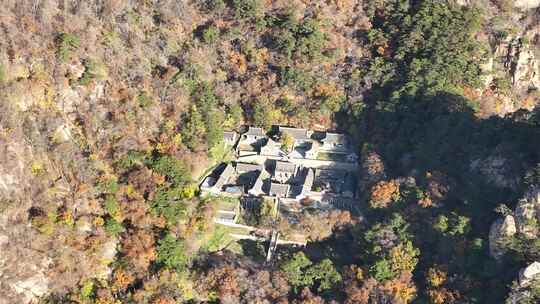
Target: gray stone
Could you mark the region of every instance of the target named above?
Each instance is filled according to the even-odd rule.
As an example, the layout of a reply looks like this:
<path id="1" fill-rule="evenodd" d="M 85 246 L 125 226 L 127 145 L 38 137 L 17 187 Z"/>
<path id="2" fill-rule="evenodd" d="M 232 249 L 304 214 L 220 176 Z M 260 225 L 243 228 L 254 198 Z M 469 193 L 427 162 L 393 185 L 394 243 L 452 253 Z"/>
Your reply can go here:
<path id="1" fill-rule="evenodd" d="M 489 236 L 489 245 L 490 255 L 495 259 L 499 260 L 503 256 L 506 251 L 506 246 L 512 236 L 516 234 L 517 231 L 514 217 L 511 215 L 507 215 L 506 217 L 496 220 L 492 225 L 490 229 Z"/>
<path id="2" fill-rule="evenodd" d="M 540 6 L 540 0 L 514 0 L 514 6 L 519 8 L 526 9 L 531 9 Z"/>
<path id="3" fill-rule="evenodd" d="M 532 280 L 539 278 L 540 274 L 540 263 L 536 261 L 531 264 L 525 268 L 520 271 L 519 276 L 519 284 L 521 287 L 525 287 L 529 285 Z"/>
<path id="4" fill-rule="evenodd" d="M 519 201 L 515 210 L 514 214 L 516 218 L 516 224 L 518 232 L 528 238 L 532 239 L 538 236 L 539 219 L 540 199 L 540 187 L 535 187 L 528 191 L 524 197 Z"/>

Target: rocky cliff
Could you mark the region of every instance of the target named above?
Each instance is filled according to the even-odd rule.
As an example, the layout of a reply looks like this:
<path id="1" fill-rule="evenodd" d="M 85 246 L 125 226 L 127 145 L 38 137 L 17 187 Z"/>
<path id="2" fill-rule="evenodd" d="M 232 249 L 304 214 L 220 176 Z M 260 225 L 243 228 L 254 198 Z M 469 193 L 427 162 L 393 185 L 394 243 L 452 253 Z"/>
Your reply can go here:
<path id="1" fill-rule="evenodd" d="M 485 42 L 488 47 L 488 55 L 482 68 L 484 74 L 483 79 L 484 86 L 469 96 L 478 102 L 480 116 L 487 117 L 494 115 L 503 116 L 521 109 L 532 110 L 539 101 L 538 89 L 540 88 L 540 53 L 538 52 L 540 44 L 540 25 L 538 15 L 540 1 L 536 0 L 528 1 L 482 1 L 458 1 L 463 5 L 480 7 L 486 16 L 483 33 L 477 36 L 477 40 Z"/>
<path id="2" fill-rule="evenodd" d="M 490 255 L 496 259 L 500 259 L 508 249 L 508 246 L 514 236 L 521 236 L 527 239 L 533 239 L 538 238 L 540 215 L 540 187 L 536 186 L 531 188 L 518 203 L 514 211 L 507 215 L 503 218 L 499 219 L 492 224 L 489 235 L 489 241 Z"/>

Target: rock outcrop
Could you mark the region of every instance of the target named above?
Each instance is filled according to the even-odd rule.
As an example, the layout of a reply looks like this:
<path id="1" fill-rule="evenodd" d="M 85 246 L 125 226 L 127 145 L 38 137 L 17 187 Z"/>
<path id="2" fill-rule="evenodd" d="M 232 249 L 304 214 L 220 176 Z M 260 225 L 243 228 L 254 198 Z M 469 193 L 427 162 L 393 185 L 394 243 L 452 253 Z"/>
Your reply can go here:
<path id="1" fill-rule="evenodd" d="M 531 239 L 538 237 L 540 216 L 540 187 L 537 186 L 530 189 L 518 203 L 515 209 L 512 213 L 495 221 L 490 228 L 489 237 L 489 243 L 490 255 L 496 259 L 500 259 L 504 254 L 512 237 L 519 235 Z"/>
<path id="2" fill-rule="evenodd" d="M 540 187 L 536 187 L 526 193 L 525 197 L 519 201 L 514 213 L 516 218 L 516 224 L 518 232 L 522 235 L 530 239 L 538 237 L 539 229 L 538 224 L 540 220 Z"/>
<path id="3" fill-rule="evenodd" d="M 502 257 L 506 251 L 506 247 L 511 239 L 517 231 L 514 217 L 511 215 L 507 215 L 506 217 L 499 219 L 493 223 L 490 229 L 489 238 L 489 246 L 490 254 L 493 258 L 498 259 L 502 258 Z"/>
<path id="4" fill-rule="evenodd" d="M 493 39 L 496 43 L 493 47 L 492 55 L 482 67 L 483 78 L 485 90 L 482 94 L 480 106 L 480 116 L 487 116 L 496 115 L 502 117 L 509 113 L 513 113 L 521 109 L 532 111 L 539 100 L 534 93 L 540 86 L 540 60 L 535 53 L 538 47 L 535 43 L 539 32 L 538 26 L 519 34 L 511 35 L 501 40 Z"/>
<path id="5" fill-rule="evenodd" d="M 536 88 L 540 87 L 540 82 L 539 61 L 534 54 L 535 46 L 530 43 L 530 39 L 534 39 L 537 32 L 537 30 L 525 32 L 523 35 L 513 37 L 509 37 L 496 48 L 495 55 L 503 58 L 503 63 L 504 67 L 511 77 L 513 87 L 520 91 L 525 91 L 532 87 Z"/>
<path id="6" fill-rule="evenodd" d="M 540 0 L 514 0 L 513 3 L 515 7 L 523 9 L 530 9 L 535 8 L 540 6 Z"/>
<path id="7" fill-rule="evenodd" d="M 490 1 L 488 5 L 482 4 L 486 15 L 492 25 L 477 36 L 478 40 L 489 46 L 490 52 L 481 68 L 483 86 L 474 94 L 470 94 L 470 98 L 477 99 L 479 107 L 477 114 L 481 117 L 498 116 L 502 117 L 522 109 L 531 111 L 540 101 L 536 93 L 540 86 L 540 60 L 538 52 L 540 40 L 540 25 L 535 8 L 540 5 L 540 0 L 502 1 Z M 478 1 L 457 1 L 463 5 L 473 6 L 479 5 Z"/>

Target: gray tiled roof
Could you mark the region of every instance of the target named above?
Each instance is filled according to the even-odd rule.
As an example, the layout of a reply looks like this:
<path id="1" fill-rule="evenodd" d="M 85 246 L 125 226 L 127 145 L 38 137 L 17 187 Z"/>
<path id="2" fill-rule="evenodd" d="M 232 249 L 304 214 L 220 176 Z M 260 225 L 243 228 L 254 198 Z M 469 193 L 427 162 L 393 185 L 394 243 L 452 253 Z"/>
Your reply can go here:
<path id="1" fill-rule="evenodd" d="M 338 181 L 343 181 L 345 177 L 346 173 L 347 172 L 343 170 L 323 169 L 316 169 L 315 175 L 319 178 Z"/>
<path id="2" fill-rule="evenodd" d="M 275 171 L 278 172 L 287 172 L 294 173 L 296 169 L 296 165 L 293 163 L 281 161 L 276 161 Z"/>
<path id="3" fill-rule="evenodd" d="M 262 166 L 257 164 L 241 163 L 237 163 L 236 166 L 236 172 L 241 173 L 259 170 L 263 169 L 262 168 Z"/>
<path id="4" fill-rule="evenodd" d="M 224 131 L 223 133 L 223 137 L 225 140 L 229 140 L 231 141 L 235 140 L 236 136 L 236 132 L 232 131 Z"/>
<path id="5" fill-rule="evenodd" d="M 269 193 L 270 196 L 285 197 L 286 197 L 289 189 L 289 185 L 285 184 L 271 183 Z"/>
<path id="6" fill-rule="evenodd" d="M 236 215 L 233 213 L 218 212 L 218 218 L 222 220 L 229 221 L 233 221 L 235 219 Z"/>
<path id="7" fill-rule="evenodd" d="M 266 136 L 264 129 L 257 127 L 249 127 L 247 132 L 243 135 L 261 136 Z"/>
<path id="8" fill-rule="evenodd" d="M 348 144 L 348 140 L 347 136 L 343 134 L 333 133 L 329 133 L 327 132 L 324 139 L 322 139 L 323 142 L 333 144 L 339 144 L 346 145 Z"/>
<path id="9" fill-rule="evenodd" d="M 279 132 L 282 133 L 287 133 L 292 136 L 295 140 L 309 140 L 310 138 L 309 132 L 307 129 L 301 128 L 281 127 L 279 127 Z"/>

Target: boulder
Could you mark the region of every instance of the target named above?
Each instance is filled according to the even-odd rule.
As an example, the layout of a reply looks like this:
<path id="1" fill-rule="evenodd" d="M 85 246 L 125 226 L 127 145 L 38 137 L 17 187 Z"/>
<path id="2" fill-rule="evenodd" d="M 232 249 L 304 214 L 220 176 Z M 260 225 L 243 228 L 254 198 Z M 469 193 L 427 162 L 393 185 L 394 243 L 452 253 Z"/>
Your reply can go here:
<path id="1" fill-rule="evenodd" d="M 12 285 L 13 290 L 24 298 L 24 303 L 36 303 L 40 297 L 46 294 L 49 290 L 48 286 L 49 282 L 46 276 L 41 272 L 39 272 L 34 275 L 24 280 L 19 281 Z"/>
<path id="2" fill-rule="evenodd" d="M 492 225 L 490 229 L 489 236 L 489 246 L 490 256 L 497 260 L 499 260 L 503 256 L 506 251 L 506 247 L 509 242 L 511 237 L 515 235 L 517 231 L 515 219 L 512 215 L 507 215 L 506 217 L 496 220 Z"/>
<path id="3" fill-rule="evenodd" d="M 76 225 L 77 229 L 79 233 L 83 234 L 92 232 L 92 222 L 91 217 L 87 216 L 82 216 L 77 220 Z"/>
<path id="4" fill-rule="evenodd" d="M 74 61 L 68 65 L 68 73 L 73 77 L 71 78 L 76 80 L 80 78 L 81 78 L 84 73 L 86 69 L 84 65 L 79 61 L 77 60 L 78 61 Z"/>
<path id="5" fill-rule="evenodd" d="M 519 283 L 520 287 L 525 287 L 529 285 L 533 280 L 540 278 L 540 262 L 535 261 L 531 264 L 525 268 L 520 271 L 519 276 Z"/>
<path id="6" fill-rule="evenodd" d="M 95 267 L 93 277 L 100 280 L 106 280 L 112 273 L 112 269 L 109 265 L 114 261 L 117 253 L 117 248 L 119 241 L 117 238 L 113 238 L 104 243 L 99 253 L 100 266 Z"/>
<path id="7" fill-rule="evenodd" d="M 63 125 L 58 126 L 56 130 L 54 132 L 52 137 L 54 142 L 59 143 L 61 143 L 69 141 L 72 137 L 71 127 L 66 124 L 61 124 Z"/>
<path id="8" fill-rule="evenodd" d="M 540 0 L 514 0 L 514 6 L 518 8 L 525 9 L 532 9 L 540 6 Z"/>

